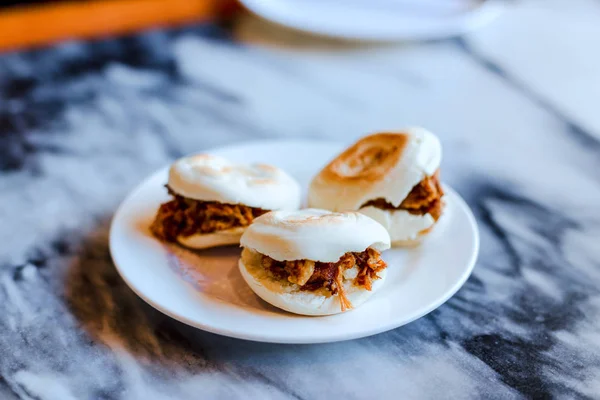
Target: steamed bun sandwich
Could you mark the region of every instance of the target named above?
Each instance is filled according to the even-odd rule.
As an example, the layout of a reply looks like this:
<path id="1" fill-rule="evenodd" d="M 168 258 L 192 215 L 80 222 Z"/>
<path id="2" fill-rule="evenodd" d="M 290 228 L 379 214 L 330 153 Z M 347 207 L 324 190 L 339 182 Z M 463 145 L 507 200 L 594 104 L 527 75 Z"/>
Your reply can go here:
<path id="1" fill-rule="evenodd" d="M 297 211 L 274 211 L 258 217 L 241 238 L 242 254 L 239 265 L 242 276 L 256 294 L 270 304 L 293 313 L 308 315 L 325 315 L 339 313 L 361 305 L 381 287 L 386 277 L 386 264 L 380 256 L 380 252 L 390 247 L 390 239 L 386 229 L 370 218 L 357 212 L 339 213 L 314 209 L 306 209 Z"/>
<path id="2" fill-rule="evenodd" d="M 440 141 L 434 134 L 422 128 L 409 128 L 403 132 L 393 133 L 376 133 L 361 139 L 330 162 L 313 180 L 309 189 L 309 206 L 336 211 L 357 210 L 382 224 L 388 230 L 393 245 L 408 245 L 417 244 L 419 240 L 430 231 L 443 213 L 444 205 L 442 198 L 443 194 L 439 179 L 439 169 L 442 153 Z"/>
<path id="3" fill-rule="evenodd" d="M 246 165 L 233 163 L 224 158 L 208 154 L 199 154 L 177 160 L 170 168 L 167 189 L 173 199 L 161 205 L 150 230 L 160 239 L 171 242 L 177 242 L 187 247 L 200 249 L 223 245 L 237 244 L 244 230 L 259 216 L 271 210 L 294 210 L 299 207 L 301 192 L 298 183 L 284 171 L 274 166 L 259 164 Z"/>

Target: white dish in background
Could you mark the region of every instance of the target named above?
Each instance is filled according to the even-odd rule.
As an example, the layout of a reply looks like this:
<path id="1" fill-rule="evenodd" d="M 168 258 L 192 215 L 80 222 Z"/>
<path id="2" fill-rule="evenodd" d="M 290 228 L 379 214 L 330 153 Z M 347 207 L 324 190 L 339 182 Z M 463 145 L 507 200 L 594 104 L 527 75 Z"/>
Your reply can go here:
<path id="1" fill-rule="evenodd" d="M 160 311 L 180 321 L 207 331 L 227 336 L 257 341 L 281 343 L 314 343 L 338 341 L 368 336 L 395 328 L 410 322 L 430 312 L 448 300 L 464 283 L 472 271 L 478 253 L 479 237 L 474 217 L 466 204 L 456 192 L 445 186 L 447 209 L 435 229 L 418 248 L 387 250 L 383 255 L 388 264 L 388 276 L 384 286 L 363 306 L 346 313 L 324 317 L 308 317 L 291 314 L 272 307 L 258 298 L 245 283 L 237 267 L 240 249 L 235 247 L 211 249 L 199 252 L 184 249 L 175 245 L 165 245 L 153 237 L 148 228 L 159 205 L 168 199 L 164 185 L 167 181 L 168 166 L 148 178 L 129 195 L 116 212 L 110 231 L 110 250 L 117 269 L 127 284 L 143 299 Z M 305 191 L 311 178 L 332 158 L 343 149 L 345 145 L 311 141 L 263 141 L 216 149 L 209 151 L 237 162 L 265 162 L 281 167 L 298 179 Z"/>
<path id="2" fill-rule="evenodd" d="M 498 16 L 506 6 L 502 0 L 289 0 L 241 0 L 245 7 L 259 16 L 285 26 L 312 33 L 349 39 L 386 41 L 395 40 L 421 40 L 440 39 L 459 35 L 489 23 Z"/>

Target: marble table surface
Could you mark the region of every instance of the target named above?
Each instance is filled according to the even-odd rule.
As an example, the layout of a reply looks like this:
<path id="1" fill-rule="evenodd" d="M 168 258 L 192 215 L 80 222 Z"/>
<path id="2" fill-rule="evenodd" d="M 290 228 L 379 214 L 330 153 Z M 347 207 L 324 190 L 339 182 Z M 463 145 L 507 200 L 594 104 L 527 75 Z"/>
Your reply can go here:
<path id="1" fill-rule="evenodd" d="M 496 22 L 464 37 L 425 43 L 369 46 L 301 35 L 248 17 L 227 28 L 205 25 L 93 42 L 69 42 L 48 49 L 0 54 L 0 399 L 49 399 L 281 399 L 600 398 L 600 50 L 600 2 L 593 0 L 531 0 L 517 2 Z M 317 138 L 349 141 L 371 131 L 419 124 L 439 134 L 444 145 L 443 178 L 463 195 L 473 209 L 482 231 L 481 254 L 472 276 L 456 296 L 430 315 L 399 329 L 360 340 L 323 345 L 278 345 L 254 343 L 215 336 L 183 325 L 150 308 L 121 281 L 109 257 L 107 233 L 111 216 L 127 192 L 145 175 L 178 156 L 217 145 L 261 138 Z"/>

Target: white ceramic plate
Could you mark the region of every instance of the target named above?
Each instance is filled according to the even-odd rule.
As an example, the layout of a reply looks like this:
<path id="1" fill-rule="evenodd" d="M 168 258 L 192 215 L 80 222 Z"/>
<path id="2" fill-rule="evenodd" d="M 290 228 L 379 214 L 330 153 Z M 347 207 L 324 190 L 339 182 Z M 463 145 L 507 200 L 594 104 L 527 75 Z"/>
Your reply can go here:
<path id="1" fill-rule="evenodd" d="M 461 34 L 486 24 L 496 18 L 505 7 L 505 2 L 500 0 L 286 0 L 270 1 L 266 0 L 240 0 L 250 11 L 274 22 L 297 29 L 323 35 L 362 40 L 411 40 L 440 39 Z"/>
<path id="2" fill-rule="evenodd" d="M 167 181 L 167 167 L 152 175 L 138 186 L 120 206 L 113 219 L 110 235 L 111 254 L 119 272 L 127 284 L 143 299 L 160 311 L 180 321 L 207 331 L 227 336 L 258 341 L 284 343 L 314 343 L 338 341 L 368 336 L 404 325 L 432 311 L 451 297 L 463 284 L 471 273 L 478 251 L 479 239 L 475 220 L 468 207 L 456 192 L 445 186 L 447 208 L 438 225 L 420 247 L 412 249 L 395 249 L 384 252 L 384 258 L 388 263 L 388 277 L 383 288 L 364 305 L 347 313 L 324 317 L 308 317 L 291 314 L 275 308 L 262 301 L 248 288 L 240 274 L 237 265 L 240 249 L 235 247 L 213 249 L 199 252 L 184 249 L 174 245 L 165 245 L 153 237 L 148 228 L 159 205 L 168 199 L 164 185 Z M 343 149 L 345 145 L 310 141 L 266 141 L 215 149 L 210 152 L 241 162 L 267 162 L 283 168 L 296 177 L 305 188 L 313 177 L 326 163 Z"/>

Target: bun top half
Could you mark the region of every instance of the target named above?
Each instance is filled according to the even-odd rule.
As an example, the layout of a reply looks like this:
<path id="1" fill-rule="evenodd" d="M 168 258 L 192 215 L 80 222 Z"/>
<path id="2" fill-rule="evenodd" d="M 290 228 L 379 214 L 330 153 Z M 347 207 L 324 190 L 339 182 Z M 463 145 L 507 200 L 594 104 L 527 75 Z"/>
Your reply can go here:
<path id="1" fill-rule="evenodd" d="M 415 186 L 427 176 L 431 176 L 440 167 L 442 152 L 440 141 L 434 134 L 422 128 L 414 127 L 400 132 L 377 133 L 362 138 L 331 161 L 312 181 L 309 190 L 309 205 L 335 211 L 356 210 L 371 199 L 383 198 L 397 208 Z"/>
<path id="2" fill-rule="evenodd" d="M 303 259 L 324 262 L 337 262 L 344 253 L 351 252 L 361 252 L 369 247 L 382 251 L 390 247 L 390 236 L 384 227 L 372 219 L 357 212 L 341 213 L 333 213 L 329 211 L 314 209 L 304 209 L 296 211 L 275 211 L 265 214 L 254 220 L 243 235 L 240 242 L 243 247 L 249 248 L 279 261 L 296 260 Z"/>
<path id="3" fill-rule="evenodd" d="M 299 184 L 289 175 L 284 171 L 274 166 L 263 164 L 237 164 L 219 156 L 207 154 L 198 154 L 182 158 L 173 163 L 169 172 L 168 186 L 179 195 L 192 199 L 204 201 L 214 201 L 233 204 L 242 204 L 252 207 L 270 210 L 289 209 L 296 209 L 300 206 L 301 192 Z"/>

